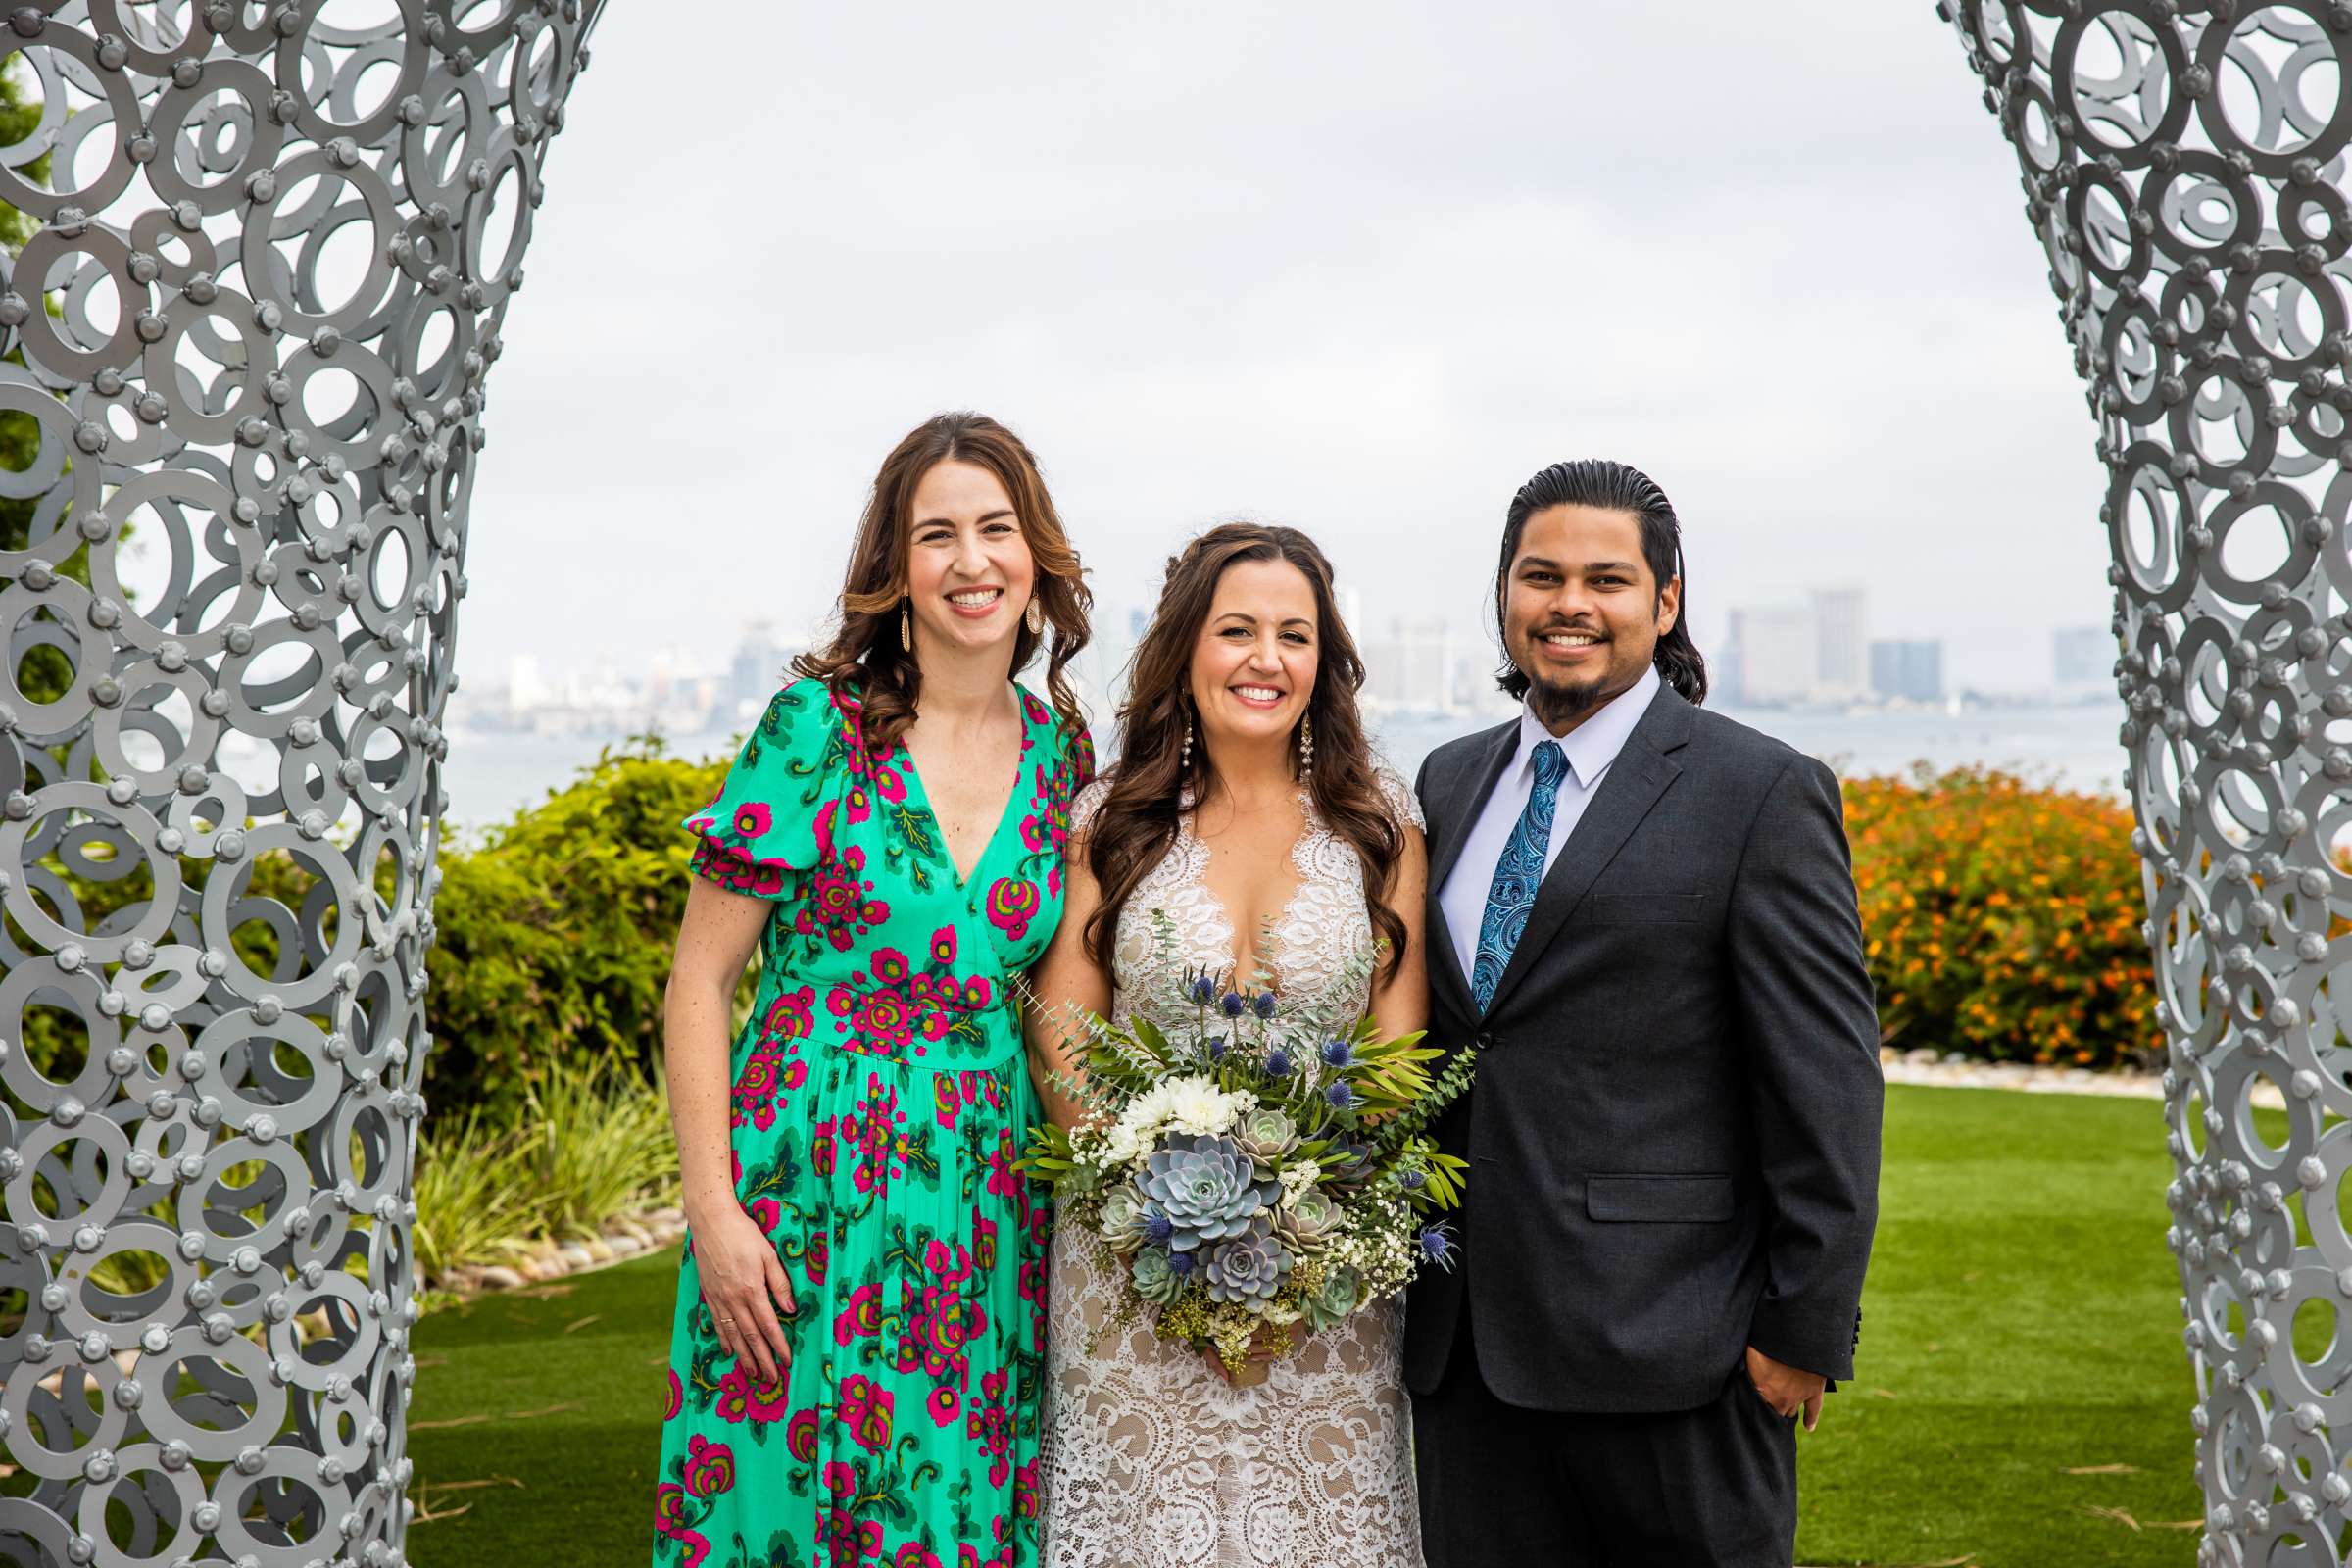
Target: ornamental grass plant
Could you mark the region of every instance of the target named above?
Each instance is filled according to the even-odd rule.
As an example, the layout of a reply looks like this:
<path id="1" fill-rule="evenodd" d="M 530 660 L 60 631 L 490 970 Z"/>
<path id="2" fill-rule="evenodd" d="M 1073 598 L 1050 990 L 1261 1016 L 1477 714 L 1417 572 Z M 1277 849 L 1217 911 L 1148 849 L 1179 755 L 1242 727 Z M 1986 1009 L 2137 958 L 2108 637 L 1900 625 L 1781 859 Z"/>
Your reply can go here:
<path id="1" fill-rule="evenodd" d="M 1997 769 L 1971 767 L 1937 771 L 1922 762 L 1906 775 L 1845 780 L 1846 827 L 1884 1040 L 1898 1049 L 1925 1047 L 1985 1058 L 2073 1066 L 2149 1065 L 2163 1056 L 2142 925 L 2146 915 L 2130 810 L 2109 799 L 2045 787 Z"/>

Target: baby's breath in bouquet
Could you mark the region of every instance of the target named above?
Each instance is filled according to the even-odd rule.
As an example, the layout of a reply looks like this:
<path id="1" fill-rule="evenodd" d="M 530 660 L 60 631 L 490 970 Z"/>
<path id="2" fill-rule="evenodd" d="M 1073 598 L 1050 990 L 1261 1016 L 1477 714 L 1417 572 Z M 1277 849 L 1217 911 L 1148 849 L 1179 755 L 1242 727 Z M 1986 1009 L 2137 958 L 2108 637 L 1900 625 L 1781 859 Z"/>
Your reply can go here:
<path id="1" fill-rule="evenodd" d="M 1264 1376 L 1250 1350 L 1295 1325 L 1318 1334 L 1403 1288 L 1424 1265 L 1451 1266 L 1450 1233 L 1434 1211 L 1457 1205 L 1466 1167 L 1425 1136 L 1431 1120 L 1468 1087 L 1475 1054 L 1466 1050 L 1435 1076 L 1426 1064 L 1443 1054 L 1415 1033 L 1384 1041 L 1370 1016 L 1323 1017 L 1290 1005 L 1264 983 L 1188 969 L 1175 982 L 1174 1005 L 1150 1009 L 1178 1023 L 1163 1031 L 1137 1007 L 1124 1027 L 1088 1013 L 1072 1020 L 1084 1042 L 1080 1074 L 1056 1081 L 1083 1110 L 1075 1128 L 1047 1127 L 1037 1135 L 1021 1167 L 1052 1183 L 1061 1223 L 1079 1226 L 1102 1262 L 1127 1278 L 1131 1307 L 1150 1311 L 1158 1337 L 1215 1353 L 1237 1383 Z M 1381 954 L 1375 947 L 1357 956 L 1330 991 L 1358 996 Z M 1164 915 L 1154 915 L 1163 952 L 1174 942 Z M 1280 1334 L 1277 1354 L 1298 1343 L 1295 1331 Z"/>

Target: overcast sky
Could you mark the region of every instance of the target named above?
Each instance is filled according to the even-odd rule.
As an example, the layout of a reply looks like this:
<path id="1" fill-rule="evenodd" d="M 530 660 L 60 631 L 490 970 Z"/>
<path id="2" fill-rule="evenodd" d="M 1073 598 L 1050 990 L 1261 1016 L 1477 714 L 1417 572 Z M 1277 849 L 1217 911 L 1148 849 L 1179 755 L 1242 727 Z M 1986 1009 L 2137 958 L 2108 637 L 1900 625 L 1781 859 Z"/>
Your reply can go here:
<path id="1" fill-rule="evenodd" d="M 1398 612 L 1477 617 L 1504 502 L 1535 468 L 1567 456 L 1611 455 L 1649 470 L 1685 518 L 1695 631 L 1713 649 L 1729 609 L 1850 581 L 1869 589 L 1873 636 L 1941 636 L 1954 683 L 2026 688 L 2048 679 L 2050 627 L 2108 618 L 2094 437 L 2005 144 L 1931 0 L 1713 0 L 1668 8 L 1536 3 L 866 6 L 611 0 L 560 142 L 486 413 L 489 440 L 473 507 L 461 666 L 475 687 L 500 681 L 510 654 L 634 667 L 664 644 L 723 659 L 749 616 L 805 626 L 830 605 L 864 490 L 892 442 L 934 410 L 972 406 L 1005 420 L 1034 446 L 1103 604 L 1150 603 L 1168 551 L 1207 522 L 1242 513 L 1304 527 L 1330 552 L 1376 632 Z"/>

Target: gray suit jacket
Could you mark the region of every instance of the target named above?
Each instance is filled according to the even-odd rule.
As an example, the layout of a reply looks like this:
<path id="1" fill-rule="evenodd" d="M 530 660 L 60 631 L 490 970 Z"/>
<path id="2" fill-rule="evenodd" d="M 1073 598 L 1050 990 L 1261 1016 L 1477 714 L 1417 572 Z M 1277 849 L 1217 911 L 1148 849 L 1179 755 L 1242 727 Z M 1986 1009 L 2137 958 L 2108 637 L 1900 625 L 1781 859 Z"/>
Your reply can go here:
<path id="1" fill-rule="evenodd" d="M 1428 929 L 1433 1044 L 1483 1048 L 1474 1087 L 1437 1124 L 1441 1146 L 1470 1162 L 1456 1272 L 1426 1271 L 1410 1292 L 1404 1354 L 1408 1386 L 1428 1394 L 1445 1374 L 1461 1312 L 1471 1313 L 1478 1362 L 1494 1394 L 1513 1405 L 1552 1411 L 1651 1412 L 1693 1407 L 1717 1396 L 1750 1344 L 1777 1360 L 1836 1379 L 1849 1378 L 1876 1211 L 1883 1090 L 1877 1026 L 1836 778 L 1827 767 L 1743 725 L 1692 706 L 1668 686 L 1652 701 L 1554 861 L 1489 1007 L 1477 1008 L 1436 895 L 1515 748 L 1516 722 L 1447 744 L 1426 760 L 1417 784 L 1430 843 Z"/>

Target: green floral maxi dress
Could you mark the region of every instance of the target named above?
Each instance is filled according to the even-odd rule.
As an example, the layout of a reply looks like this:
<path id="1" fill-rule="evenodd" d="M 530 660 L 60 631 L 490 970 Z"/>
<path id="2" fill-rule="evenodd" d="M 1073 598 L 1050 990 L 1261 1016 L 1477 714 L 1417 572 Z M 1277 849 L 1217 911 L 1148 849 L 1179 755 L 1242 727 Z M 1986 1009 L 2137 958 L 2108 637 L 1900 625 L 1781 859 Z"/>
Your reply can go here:
<path id="1" fill-rule="evenodd" d="M 732 1047 L 731 1139 L 736 1191 L 789 1271 L 798 1310 L 784 1323 L 793 1357 L 779 1387 L 720 1349 L 688 1237 L 673 1324 L 653 1551 L 655 1568 L 1009 1568 L 1034 1562 L 1048 1214 L 1041 1196 L 1011 1168 L 1042 1114 L 1026 1073 L 1012 976 L 1040 956 L 1059 919 L 1071 800 L 1093 773 L 1091 740 L 1064 736 L 1048 707 L 1022 689 L 1023 746 L 1013 797 L 969 878 L 959 880 L 907 752 L 863 745 L 858 698 L 806 679 L 777 694 L 711 802 L 682 824 L 699 837 L 692 868 L 728 889 L 776 901 L 761 939 L 763 969 L 753 1013 Z"/>

